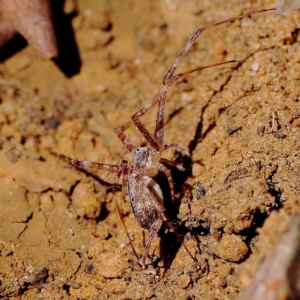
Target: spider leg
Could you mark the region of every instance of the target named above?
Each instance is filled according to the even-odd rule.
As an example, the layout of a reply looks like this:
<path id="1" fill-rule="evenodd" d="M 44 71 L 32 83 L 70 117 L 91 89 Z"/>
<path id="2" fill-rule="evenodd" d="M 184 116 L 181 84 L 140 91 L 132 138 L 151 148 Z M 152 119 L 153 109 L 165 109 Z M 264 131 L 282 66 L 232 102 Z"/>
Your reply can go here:
<path id="1" fill-rule="evenodd" d="M 170 170 L 165 166 L 164 165 L 159 163 L 158 165 L 158 169 L 163 172 L 166 176 L 169 184 L 171 193 L 171 198 L 173 202 L 175 198 L 174 186 L 174 182 L 173 182 Z"/>
<path id="2" fill-rule="evenodd" d="M 160 158 L 159 162 L 163 164 L 165 164 L 169 166 L 170 167 L 174 167 L 181 171 L 185 171 L 185 169 L 182 165 L 178 164 L 175 162 L 169 160 L 165 158 Z"/>
<path id="3" fill-rule="evenodd" d="M 167 94 L 167 90 L 161 89 L 158 94 L 147 103 L 141 110 L 136 113 L 131 117 L 136 126 L 141 133 L 144 137 L 147 142 L 151 145 L 151 147 L 158 151 L 163 151 L 163 146 L 162 142 L 163 138 L 163 120 L 164 110 L 158 110 L 158 114 L 162 115 L 162 118 L 157 117 L 157 120 L 160 120 L 160 125 L 155 126 L 162 128 L 162 130 L 159 137 L 153 136 L 145 127 L 141 122 L 140 119 L 147 111 L 159 101 L 161 105 L 165 106 L 164 105 L 165 99 Z M 125 144 L 129 151 L 131 151 L 135 148 L 130 140 L 126 136 L 123 132 L 130 127 L 130 122 L 126 122 L 124 125 L 116 127 L 114 131 L 118 136 L 123 143 Z"/>
<path id="4" fill-rule="evenodd" d="M 162 152 L 166 149 L 173 147 L 177 148 L 177 150 L 189 156 L 189 153 L 183 148 L 178 145 L 172 144 L 163 145 L 164 135 L 164 122 L 165 104 L 167 93 L 168 86 L 172 85 L 176 81 L 180 78 L 187 75 L 200 70 L 216 66 L 234 62 L 242 62 L 240 61 L 233 60 L 212 65 L 201 67 L 182 73 L 177 74 L 173 78 L 172 76 L 177 66 L 181 59 L 185 56 L 192 45 L 194 41 L 192 36 L 192 38 L 189 42 L 180 56 L 180 59 L 177 59 L 171 68 L 167 73 L 164 78 L 161 88 L 157 95 L 153 98 L 140 110 L 133 115 L 132 119 L 135 124 L 148 143 L 156 150 Z M 149 109 L 155 105 L 158 102 L 158 108 L 157 113 L 155 131 L 153 136 L 142 123 L 140 120 L 141 117 L 147 113 Z M 127 127 L 123 126 L 121 131 L 123 131 L 129 127 L 129 124 Z M 194 39 L 198 36 L 194 37 Z M 118 134 L 121 139 L 120 135 Z"/>
<path id="5" fill-rule="evenodd" d="M 123 160 L 120 164 L 120 167 L 117 175 L 114 182 L 113 187 L 113 199 L 117 208 L 121 221 L 123 225 L 128 239 L 134 254 L 139 262 L 139 257 L 136 251 L 131 238 L 127 229 L 123 216 L 122 212 L 116 197 L 116 193 L 118 188 L 118 183 L 121 177 L 122 177 L 122 188 L 127 185 L 129 169 L 129 165 L 127 161 Z"/>
<path id="6" fill-rule="evenodd" d="M 167 96 L 167 92 L 166 91 L 163 97 L 159 97 L 158 102 L 158 107 L 157 111 L 156 124 L 154 134 L 155 139 L 156 139 L 162 144 L 163 144 L 164 136 L 164 123 L 165 105 L 165 101 Z"/>
<path id="7" fill-rule="evenodd" d="M 172 200 L 173 201 L 175 197 L 174 188 L 174 183 L 172 179 L 171 173 L 169 169 L 161 163 L 158 163 L 158 170 L 163 172 L 166 176 L 170 187 L 171 192 L 171 196 Z M 139 177 L 147 176 L 152 177 L 157 174 L 157 172 L 156 168 L 151 168 L 153 169 L 146 169 L 144 170 L 139 172 Z M 161 159 L 164 163 L 164 161 L 171 162 L 168 160 L 163 158 Z"/>
<path id="8" fill-rule="evenodd" d="M 170 148 L 174 148 L 179 152 L 182 154 L 187 156 L 190 157 L 190 153 L 188 152 L 189 151 L 177 144 L 171 143 L 169 144 L 165 144 L 164 146 L 164 150 L 166 150 Z"/>
<path id="9" fill-rule="evenodd" d="M 188 42 L 184 48 L 184 49 L 176 59 L 171 68 L 167 72 L 163 79 L 162 84 L 160 90 L 156 96 L 152 99 L 139 111 L 132 116 L 133 121 L 148 143 L 156 150 L 161 152 L 163 151 L 164 123 L 165 102 L 167 95 L 167 91 L 168 87 L 182 77 L 197 71 L 216 66 L 234 62 L 243 62 L 239 61 L 233 60 L 212 65 L 201 67 L 196 68 L 192 70 L 174 75 L 174 73 L 178 65 L 184 57 L 185 57 L 197 38 L 205 31 L 210 28 L 218 26 L 225 23 L 231 22 L 238 19 L 254 14 L 271 10 L 274 10 L 274 8 L 270 9 L 265 9 L 251 12 L 243 14 L 239 16 L 215 23 L 209 25 L 205 27 L 198 29 Z M 140 119 L 150 108 L 154 106 L 158 101 L 158 109 L 157 114 L 155 131 L 153 135 L 149 132 L 141 122 Z"/>
<path id="10" fill-rule="evenodd" d="M 133 144 L 132 143 L 123 132 L 130 127 L 130 122 L 128 122 L 123 125 L 119 126 L 114 129 L 114 131 L 122 142 L 123 142 L 129 151 L 131 151 L 135 148 Z"/>
<path id="11" fill-rule="evenodd" d="M 163 131 L 164 121 L 165 99 L 167 94 L 167 90 L 161 89 L 157 95 L 153 98 L 139 111 L 132 116 L 132 119 L 138 129 L 144 137 L 146 141 L 150 144 L 151 147 L 158 151 L 163 151 L 163 143 L 164 129 Z M 141 122 L 140 119 L 149 109 L 157 103 L 159 101 L 159 108 L 157 114 L 156 122 L 155 135 L 153 136 Z M 126 136 L 123 132 L 130 127 L 130 122 L 126 122 L 124 125 L 116 127 L 114 131 L 118 136 L 124 144 L 125 144 L 129 151 L 131 151 L 135 148 L 130 140 Z"/>
<path id="12" fill-rule="evenodd" d="M 164 107 L 162 112 L 161 108 L 158 112 L 157 120 L 161 121 L 156 121 L 156 126 L 162 129 L 156 131 L 160 132 L 158 137 L 152 135 L 141 122 L 139 119 L 159 100 L 160 105 L 164 106 L 166 94 L 166 92 L 164 93 L 159 92 L 153 99 L 148 102 L 144 108 L 132 116 L 132 119 L 138 129 L 144 137 L 147 142 L 151 145 L 151 147 L 158 151 L 163 151 L 163 143 L 162 145 L 163 137 L 163 123 Z M 115 128 L 114 131 L 120 139 L 125 145 L 129 151 L 133 151 L 135 147 L 132 143 L 126 136 L 123 132 L 130 127 L 130 122 L 128 122 L 123 125 Z M 163 113 L 160 118 L 159 113 Z M 159 125 L 157 122 L 160 122 Z"/>
<path id="13" fill-rule="evenodd" d="M 149 231 L 149 236 L 146 244 L 145 247 L 141 261 L 141 263 L 144 267 L 145 264 L 145 261 L 148 255 L 150 247 L 156 237 L 158 232 L 160 229 L 162 225 L 162 220 L 161 218 L 157 218 L 151 226 L 151 227 Z"/>
<path id="14" fill-rule="evenodd" d="M 164 78 L 162 87 L 160 92 L 162 92 L 161 96 L 158 97 L 158 107 L 157 111 L 156 124 L 154 133 L 154 137 L 151 139 L 147 130 L 136 117 L 131 117 L 141 132 L 149 143 L 153 147 L 157 150 L 163 151 L 168 148 L 173 147 L 180 149 L 179 151 L 189 156 L 189 153 L 184 149 L 178 145 L 172 144 L 169 146 L 164 145 L 164 149 L 161 149 L 161 145 L 163 145 L 164 136 L 164 123 L 165 103 L 167 95 L 167 87 L 170 86 L 180 78 L 189 74 L 205 69 L 216 66 L 223 65 L 229 63 L 237 62 L 242 63 L 243 61 L 233 60 L 197 68 L 178 74 L 172 77 L 173 73 L 169 73 L 172 74 L 170 78 Z M 177 65 L 174 64 L 170 70 L 174 72 Z M 155 143 L 156 147 L 150 143 L 153 143 L 153 139 Z M 190 48 L 192 44 L 191 44 L 186 51 Z M 174 62 L 178 64 L 180 60 L 179 61 Z M 155 104 L 150 104 L 150 107 Z M 186 55 L 185 53 L 181 59 Z"/>
<path id="15" fill-rule="evenodd" d="M 84 169 L 88 169 L 93 168 L 100 169 L 111 172 L 118 172 L 119 168 L 119 165 L 110 164 L 86 161 L 77 160 L 61 154 L 57 154 L 53 152 L 51 153 L 70 164 L 74 165 L 76 167 Z"/>
<path id="16" fill-rule="evenodd" d="M 173 83 L 179 78 L 183 76 L 203 69 L 209 67 L 215 66 L 216 65 L 212 65 L 198 68 L 188 71 L 184 73 L 180 73 L 183 74 L 177 78 L 176 78 L 176 74 L 175 76 L 173 76 L 176 69 L 181 60 L 186 56 L 189 50 L 194 43 L 197 38 L 205 31 L 213 27 L 215 27 L 223 24 L 226 23 L 232 22 L 238 19 L 244 18 L 244 17 L 263 12 L 271 11 L 272 10 L 276 10 L 276 8 L 272 8 L 270 9 L 265 9 L 254 11 L 247 13 L 215 23 L 209 25 L 201 28 L 197 30 L 191 38 L 186 45 L 184 49 L 176 59 L 172 66 L 167 72 L 163 80 L 163 85 L 169 86 Z M 227 61 L 229 62 L 224 63 L 229 63 L 233 61 Z M 218 65 L 220 64 L 215 64 Z"/>
<path id="17" fill-rule="evenodd" d="M 163 150 L 164 123 L 164 119 L 165 101 L 167 94 L 167 87 L 162 86 L 158 94 L 153 98 L 140 110 L 131 117 L 134 123 L 146 140 L 151 146 L 153 148 L 158 151 L 162 152 Z M 155 135 L 151 134 L 141 122 L 140 119 L 150 108 L 154 106 L 158 102 L 159 104 L 156 121 Z"/>
<path id="18" fill-rule="evenodd" d="M 171 78 L 170 79 L 168 83 L 168 86 L 172 85 L 175 82 L 180 78 L 198 71 L 210 68 L 212 67 L 224 65 L 230 63 L 240 63 L 240 64 L 244 63 L 244 60 L 230 60 L 228 61 L 227 61 L 210 65 L 208 65 L 200 67 L 194 68 L 196 69 L 189 70 L 185 72 L 179 73 L 175 75 Z"/>
<path id="19" fill-rule="evenodd" d="M 167 216 L 164 212 L 164 208 L 162 202 L 161 204 L 152 192 L 148 194 L 150 200 L 152 204 L 155 208 L 162 221 L 166 223 L 166 224 L 172 231 L 176 236 L 190 257 L 196 262 L 196 259 L 191 253 L 188 249 L 183 240 L 177 232 L 169 220 Z M 139 179 L 139 183 L 144 191 L 150 190 L 149 189 L 149 188 L 145 182 Z M 150 239 L 150 237 L 147 243 L 149 243 L 149 248 L 154 238 Z M 142 174 L 139 174 L 140 179 L 144 173 L 143 171 Z"/>

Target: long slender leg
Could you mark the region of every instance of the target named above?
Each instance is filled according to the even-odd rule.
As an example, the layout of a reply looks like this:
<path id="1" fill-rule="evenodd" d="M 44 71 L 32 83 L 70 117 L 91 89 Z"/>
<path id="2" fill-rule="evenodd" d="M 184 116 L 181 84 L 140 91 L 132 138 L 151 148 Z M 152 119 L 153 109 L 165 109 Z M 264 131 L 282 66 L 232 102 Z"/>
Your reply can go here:
<path id="1" fill-rule="evenodd" d="M 155 130 L 154 135 L 155 139 L 159 140 L 160 143 L 163 144 L 164 138 L 164 122 L 165 106 L 165 102 L 167 94 L 165 94 L 165 97 L 163 97 L 159 98 L 158 103 L 158 108 L 157 113 Z"/>
<path id="2" fill-rule="evenodd" d="M 160 229 L 162 225 L 162 220 L 163 219 L 159 218 L 155 220 L 151 227 L 149 231 L 149 236 L 146 244 L 145 247 L 141 261 L 141 263 L 144 267 L 145 264 L 145 261 L 148 255 L 150 247 L 154 240 L 157 236 L 157 234 Z"/>
<path id="3" fill-rule="evenodd" d="M 169 184 L 171 193 L 171 198 L 173 202 L 175 198 L 174 186 L 174 182 L 173 182 L 170 170 L 162 164 L 159 164 L 158 169 L 159 167 L 159 170 L 163 172 L 166 176 Z"/>
<path id="4" fill-rule="evenodd" d="M 272 8 L 270 9 L 265 9 L 254 11 L 247 13 L 241 15 L 208 25 L 208 26 L 198 29 L 188 42 L 184 49 L 174 62 L 172 66 L 167 72 L 163 79 L 161 88 L 157 95 L 153 98 L 139 111 L 132 116 L 133 121 L 146 140 L 154 149 L 159 150 L 161 149 L 161 144 L 163 143 L 164 111 L 164 102 L 166 98 L 167 94 L 167 88 L 180 78 L 194 72 L 202 70 L 207 68 L 229 63 L 238 62 L 243 62 L 239 61 L 233 60 L 217 64 L 200 67 L 192 70 L 174 75 L 175 70 L 180 62 L 187 54 L 189 50 L 194 43 L 197 38 L 205 31 L 211 28 L 246 17 L 255 14 L 272 10 L 276 10 L 276 8 Z M 159 103 L 155 131 L 154 136 L 149 132 L 141 122 L 140 119 L 150 108 L 154 106 L 158 101 Z M 119 132 L 121 132 L 128 128 L 127 122 L 124 127 L 119 127 Z M 122 141 L 127 145 L 125 138 L 121 138 L 119 134 L 118 134 Z"/>
<path id="5" fill-rule="evenodd" d="M 218 22 L 209 25 L 201 28 L 197 30 L 186 45 L 184 49 L 181 53 L 177 58 L 172 66 L 168 71 L 165 76 L 163 82 L 163 84 L 169 85 L 170 80 L 172 80 L 173 76 L 174 73 L 177 67 L 180 62 L 186 55 L 193 44 L 198 37 L 200 35 L 205 31 L 213 27 L 215 27 L 223 24 L 226 23 L 232 22 L 238 19 L 244 18 L 244 17 L 263 12 L 271 11 L 272 10 L 276 10 L 276 8 L 273 8 L 269 9 L 265 9 L 254 11 L 247 13 Z M 197 69 L 194 70 L 197 71 Z"/>
<path id="6" fill-rule="evenodd" d="M 166 176 L 170 187 L 171 193 L 171 197 L 173 201 L 175 197 L 174 189 L 174 185 L 171 174 L 170 170 L 165 166 L 163 164 L 159 163 L 158 166 L 158 170 L 162 171 Z M 157 174 L 157 170 L 154 168 L 152 169 L 146 169 L 142 171 L 139 172 L 139 176 L 142 177 L 146 175 L 150 177 L 155 176 L 153 175 Z M 163 162 L 164 160 L 165 159 L 161 159 Z M 168 162 L 170 161 L 166 160 L 164 161 L 169 161 Z"/>
<path id="7" fill-rule="evenodd" d="M 196 261 L 196 259 L 191 253 L 188 249 L 184 242 L 173 226 L 170 222 L 168 218 L 164 212 L 164 209 L 162 205 L 155 196 L 154 194 L 150 193 L 149 196 L 149 198 L 154 206 L 162 221 L 166 223 L 166 224 L 172 231 L 177 237 L 180 242 L 185 249 L 188 254 L 193 260 L 194 261 Z M 148 190 L 148 187 L 145 182 L 141 179 L 142 177 L 142 175 L 138 176 L 140 177 L 139 183 L 144 191 Z"/>
<path id="8" fill-rule="evenodd" d="M 132 116 L 132 119 L 138 129 L 142 134 L 151 147 L 158 151 L 163 151 L 163 129 L 164 119 L 163 121 L 164 113 L 164 107 L 159 109 L 158 108 L 158 112 L 155 132 L 159 132 L 154 136 L 150 133 L 141 122 L 140 119 L 148 110 L 158 102 L 160 103 L 160 106 L 164 106 L 167 93 L 166 91 L 164 92 L 160 91 L 155 97 L 148 102 L 144 108 Z M 127 123 L 121 126 L 116 127 L 114 131 L 130 151 L 133 151 L 134 147 L 130 140 L 125 136 L 124 131 L 129 128 L 131 122 L 127 122 Z"/>
<path id="9" fill-rule="evenodd" d="M 177 144 L 172 143 L 168 144 L 165 144 L 164 146 L 164 150 L 166 150 L 170 148 L 174 148 L 179 152 L 187 156 L 190 156 L 190 153 L 186 149 L 179 145 Z"/>
<path id="10" fill-rule="evenodd" d="M 202 33 L 210 28 L 218 26 L 250 15 L 268 11 L 276 9 L 272 8 L 270 9 L 265 9 L 251 12 L 243 14 L 239 16 L 215 23 L 209 25 L 205 27 L 198 29 L 186 45 L 184 49 L 175 61 L 164 77 L 159 93 L 152 99 L 139 111 L 132 116 L 133 121 L 139 130 L 144 136 L 147 141 L 154 149 L 159 150 L 161 149 L 160 143 L 161 145 L 163 143 L 164 127 L 164 104 L 167 94 L 167 88 L 180 78 L 194 72 L 219 65 L 236 62 L 243 62 L 239 61 L 233 60 L 212 65 L 201 67 L 182 73 L 174 75 L 175 70 L 180 62 L 187 54 L 189 50 L 196 40 Z M 157 103 L 159 103 L 154 136 L 150 134 L 150 133 L 141 122 L 140 119 L 149 109 Z"/>
<path id="11" fill-rule="evenodd" d="M 171 78 L 165 80 L 166 76 L 165 77 L 159 93 L 152 99 L 139 111 L 132 116 L 133 121 L 146 140 L 151 146 L 153 148 L 158 151 L 163 151 L 164 125 L 165 102 L 167 95 L 167 88 L 180 78 L 187 75 L 200 70 L 229 63 L 237 62 L 241 62 L 243 61 L 233 60 L 229 61 L 211 65 L 196 68 L 183 73 L 180 73 Z M 150 108 L 154 106 L 158 101 L 158 108 L 156 120 L 156 125 L 154 135 L 151 134 L 142 123 L 140 119 L 143 115 L 147 113 Z M 175 66 L 173 66 L 170 70 Z"/>
<path id="12" fill-rule="evenodd" d="M 166 175 L 171 191 L 171 195 L 173 201 L 175 196 L 174 189 L 174 184 L 171 175 L 170 171 L 167 167 L 160 163 L 159 163 L 157 167 L 159 171 L 161 171 Z M 139 177 L 141 178 L 144 176 L 154 177 L 157 173 L 157 169 L 155 168 L 151 168 L 153 169 L 147 169 L 138 172 Z M 169 162 L 171 161 L 162 158 L 162 159 L 160 160 Z M 142 180 L 140 184 L 144 186 L 144 183 Z M 145 186 L 147 188 L 143 190 L 148 190 L 149 188 L 149 186 Z"/>
<path id="13" fill-rule="evenodd" d="M 185 171 L 185 168 L 181 165 L 176 163 L 176 162 L 168 160 L 169 159 L 164 158 L 160 158 L 159 162 L 163 164 L 165 164 L 169 166 L 170 167 L 174 167 L 181 171 Z"/>
<path id="14" fill-rule="evenodd" d="M 139 257 L 136 251 L 131 238 L 128 231 L 124 220 L 123 215 L 116 197 L 117 187 L 119 181 L 121 177 L 123 178 L 122 187 L 127 185 L 128 176 L 129 170 L 129 165 L 127 161 L 123 160 L 121 163 L 121 166 L 115 179 L 115 181 L 113 187 L 113 199 L 117 208 L 120 218 L 125 230 L 125 232 L 129 241 L 134 254 L 139 262 Z"/>
<path id="15" fill-rule="evenodd" d="M 195 72 L 206 69 L 217 66 L 219 66 L 230 63 L 240 63 L 240 64 L 244 63 L 244 60 L 229 60 L 231 61 L 227 61 L 210 65 L 205 66 L 201 67 L 198 67 L 194 69 L 186 71 L 186 72 L 179 73 L 173 76 L 168 83 L 168 86 L 172 85 L 175 82 L 180 78 Z"/>
<path id="16" fill-rule="evenodd" d="M 163 151 L 163 139 L 164 131 L 163 133 L 164 117 L 164 109 L 165 101 L 167 94 L 167 87 L 162 86 L 158 94 L 153 98 L 139 111 L 132 116 L 132 119 L 135 124 L 146 140 L 151 146 L 153 148 L 158 151 Z M 153 106 L 157 103 L 159 101 L 159 107 L 157 115 L 155 132 L 154 136 L 147 130 L 145 126 L 141 123 L 140 118 Z"/>
<path id="17" fill-rule="evenodd" d="M 166 90 L 164 93 L 161 89 L 158 94 L 148 102 L 144 108 L 132 116 L 132 120 L 133 120 L 138 129 L 142 134 L 146 140 L 151 146 L 153 148 L 157 150 L 157 151 L 162 149 L 163 147 L 162 143 L 158 139 L 154 138 L 152 134 L 147 130 L 139 120 L 150 108 L 156 104 L 158 100 L 162 98 L 164 99 L 166 96 Z M 130 151 L 131 151 L 135 148 L 132 143 L 126 136 L 123 132 L 130 127 L 130 122 L 128 122 L 123 125 L 115 128 L 114 131 L 120 139 L 125 145 L 128 149 Z"/>
<path id="18" fill-rule="evenodd" d="M 134 147 L 132 143 L 123 132 L 130 127 L 130 122 L 128 122 L 124 124 L 124 125 L 116 127 L 114 130 L 114 131 L 120 139 L 125 145 L 128 149 L 130 151 L 131 151 L 135 148 Z"/>
<path id="19" fill-rule="evenodd" d="M 113 197 L 119 214 L 120 218 L 125 230 L 125 232 L 129 241 L 131 247 L 135 256 L 136 256 L 137 260 L 139 261 L 139 257 L 136 251 L 131 238 L 128 231 L 124 220 L 123 215 L 121 211 L 120 207 L 117 200 L 115 196 L 115 194 L 114 193 Z"/>
<path id="20" fill-rule="evenodd" d="M 117 172 L 117 175 L 114 182 L 112 190 L 113 195 L 113 199 L 117 208 L 120 218 L 125 230 L 127 236 L 133 251 L 138 260 L 139 260 L 139 258 L 136 251 L 128 231 L 119 205 L 116 196 L 117 189 L 118 187 L 118 183 L 121 177 L 123 177 L 123 181 L 122 188 L 125 183 L 125 187 L 127 185 L 127 181 L 129 169 L 129 165 L 127 161 L 123 160 L 119 165 L 105 164 L 96 162 L 82 161 L 71 158 L 64 155 L 58 154 L 52 152 L 53 154 L 71 164 L 79 168 L 94 168 L 101 169 L 112 172 Z"/>
<path id="21" fill-rule="evenodd" d="M 184 149 L 178 145 L 174 144 L 167 145 L 163 146 L 164 132 L 164 122 L 165 102 L 167 94 L 167 86 L 170 86 L 180 78 L 194 72 L 216 66 L 219 66 L 224 64 L 237 62 L 241 63 L 244 61 L 232 60 L 230 61 L 224 62 L 206 66 L 200 67 L 178 74 L 171 78 L 167 85 L 163 85 L 160 90 L 158 94 L 153 98 L 139 111 L 132 116 L 133 121 L 139 130 L 151 147 L 158 151 L 163 151 L 166 149 L 173 147 L 180 149 L 179 151 L 189 156 L 189 153 Z M 158 108 L 156 120 L 156 125 L 155 129 L 154 136 L 147 130 L 145 126 L 141 123 L 140 119 L 150 108 L 154 106 L 158 101 Z M 127 123 L 121 126 L 116 127 L 114 131 L 131 152 L 134 148 L 134 147 L 130 140 L 125 136 L 124 131 L 129 128 L 131 122 L 127 122 Z"/>
<path id="22" fill-rule="evenodd" d="M 73 165 L 76 167 L 84 169 L 89 169 L 93 168 L 105 170 L 111 172 L 118 172 L 120 167 L 121 166 L 117 165 L 102 163 L 86 161 L 77 160 L 67 156 L 61 154 L 57 154 L 53 152 L 51 153 L 53 154 L 59 158 L 62 159 L 68 163 Z"/>

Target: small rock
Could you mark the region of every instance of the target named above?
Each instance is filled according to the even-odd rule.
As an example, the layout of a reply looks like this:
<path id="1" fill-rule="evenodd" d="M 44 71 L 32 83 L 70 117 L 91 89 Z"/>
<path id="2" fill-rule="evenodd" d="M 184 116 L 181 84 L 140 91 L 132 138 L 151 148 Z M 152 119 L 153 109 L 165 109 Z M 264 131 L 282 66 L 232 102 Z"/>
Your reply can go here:
<path id="1" fill-rule="evenodd" d="M 100 260 L 99 267 L 99 274 L 105 278 L 111 278 L 109 279 L 116 278 L 120 278 L 123 274 L 123 272 L 126 266 L 123 264 L 121 255 L 109 253 L 103 253 L 98 256 L 99 262 Z"/>
<path id="2" fill-rule="evenodd" d="M 101 211 L 101 202 L 97 199 L 93 184 L 94 183 L 84 183 L 80 182 L 75 188 L 72 197 L 72 202 L 75 208 L 78 215 L 78 216 L 82 217 L 93 218 L 97 218 L 99 215 Z"/>
<path id="3" fill-rule="evenodd" d="M 236 262 L 238 262 L 242 260 L 248 252 L 249 250 L 247 246 L 243 241 L 242 238 L 236 235 L 231 234 L 231 235 L 226 234 L 222 236 L 222 237 L 219 241 L 215 241 L 209 246 L 210 250 L 211 251 L 221 258 L 227 261 Z"/>
<path id="4" fill-rule="evenodd" d="M 178 287 L 182 289 L 187 288 L 190 282 L 190 276 L 188 274 L 184 274 L 178 277 L 180 278 L 177 279 L 177 283 Z"/>

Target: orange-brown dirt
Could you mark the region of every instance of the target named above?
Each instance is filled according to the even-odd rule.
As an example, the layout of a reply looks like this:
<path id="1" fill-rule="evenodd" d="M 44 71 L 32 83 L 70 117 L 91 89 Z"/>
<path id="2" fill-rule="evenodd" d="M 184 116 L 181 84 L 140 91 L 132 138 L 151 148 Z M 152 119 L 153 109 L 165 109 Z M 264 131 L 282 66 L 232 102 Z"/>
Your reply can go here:
<path id="1" fill-rule="evenodd" d="M 1 126 L 0 147 L 0 297 L 18 299 L 236 299 L 242 289 L 249 284 L 262 257 L 268 254 L 286 229 L 292 215 L 299 210 L 300 137 L 300 58 L 299 11 L 263 13 L 212 29 L 200 36 L 179 69 L 184 70 L 232 59 L 245 59 L 245 64 L 219 67 L 194 74 L 171 86 L 166 105 L 165 141 L 179 144 L 191 150 L 191 159 L 183 158 L 174 152 L 165 153 L 167 157 L 183 164 L 187 172 L 174 171 L 178 230 L 190 251 L 196 255 L 198 262 L 194 262 L 170 232 L 163 232 L 151 247 L 147 270 L 140 269 L 129 243 L 108 189 L 115 178 L 100 170 L 81 171 L 56 158 L 50 151 L 89 161 L 117 163 L 122 159 L 131 160 L 131 155 L 113 132 L 114 127 L 123 124 L 150 99 L 156 94 L 166 71 L 183 48 L 191 33 L 202 26 L 256 9 L 275 7 L 274 1 L 260 1 L 254 8 L 251 1 L 183 1 L 179 0 L 149 1 L 119 1 L 79 0 L 78 13 L 71 21 L 81 61 L 80 73 L 67 77 L 53 62 L 37 59 L 30 45 L 6 60 L 0 67 L 0 122 Z M 129 233 L 139 254 L 143 252 L 143 234 L 131 211 L 128 197 L 118 191 L 118 197 Z M 127 132 L 136 146 L 143 142 L 140 133 L 133 127 Z M 142 119 L 148 128 L 153 129 L 155 113 L 155 109 Z M 65 1 L 65 12 L 70 13 L 74 9 L 72 1 Z"/>

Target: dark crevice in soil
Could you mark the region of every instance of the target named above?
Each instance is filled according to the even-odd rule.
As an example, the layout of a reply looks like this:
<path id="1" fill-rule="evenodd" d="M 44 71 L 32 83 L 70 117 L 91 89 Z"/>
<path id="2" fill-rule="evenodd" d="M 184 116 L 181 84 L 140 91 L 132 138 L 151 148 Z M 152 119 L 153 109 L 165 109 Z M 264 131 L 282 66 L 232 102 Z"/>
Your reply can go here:
<path id="1" fill-rule="evenodd" d="M 278 210 L 283 207 L 282 198 L 282 192 L 279 188 L 279 190 L 276 189 L 275 184 L 276 184 L 273 180 L 274 175 L 277 173 L 278 167 L 277 165 L 276 167 L 271 173 L 267 179 L 266 181 L 268 186 L 268 190 L 269 194 L 273 196 L 275 198 L 276 208 L 274 208 Z"/>
<path id="2" fill-rule="evenodd" d="M 242 235 L 246 237 L 244 241 L 248 246 L 250 250 L 251 250 L 251 244 L 254 238 L 260 234 L 257 231 L 257 229 L 263 227 L 263 225 L 265 221 L 268 217 L 270 213 L 266 212 L 256 211 L 254 214 L 252 223 L 251 227 L 247 229 L 240 233 L 240 235 Z M 268 191 L 270 195 L 275 198 L 275 203 L 276 205 L 271 209 L 274 210 L 279 210 L 283 205 L 281 201 L 282 194 L 282 190 L 276 190 L 275 185 L 273 181 L 273 177 L 277 172 L 278 167 L 276 165 L 276 167 L 271 173 L 267 179 L 266 181 L 268 186 Z M 244 257 L 243 261 L 247 260 L 252 252 L 253 251 L 249 251 L 245 257 Z"/>
<path id="3" fill-rule="evenodd" d="M 95 220 L 97 224 L 102 221 L 106 219 L 110 212 L 108 210 L 105 203 L 102 203 L 101 205 L 101 209 L 100 214 Z M 107 240 L 111 237 L 110 233 L 109 236 L 105 239 Z"/>
<path id="4" fill-rule="evenodd" d="M 207 135 L 216 125 L 216 123 L 210 125 L 205 132 L 202 133 L 203 125 L 203 117 L 207 108 L 210 106 L 210 103 L 214 96 L 222 92 L 226 86 L 227 86 L 230 81 L 232 77 L 232 72 L 226 79 L 224 83 L 222 84 L 218 90 L 214 91 L 210 98 L 202 109 L 202 111 L 200 115 L 200 119 L 196 128 L 194 137 L 190 143 L 189 144 L 188 148 L 191 154 L 195 150 L 197 146 Z M 241 65 L 241 63 L 231 69 L 234 71 L 238 69 Z"/>
<path id="5" fill-rule="evenodd" d="M 201 142 L 207 135 L 216 125 L 216 123 L 211 124 L 203 134 L 202 131 L 203 126 L 202 124 L 205 111 L 210 105 L 210 103 L 213 97 L 218 94 L 221 93 L 228 84 L 232 78 L 232 74 L 230 74 L 224 83 L 220 86 L 219 90 L 215 91 L 214 92 L 211 96 L 206 105 L 203 107 L 199 122 L 197 127 L 195 133 L 193 140 L 191 141 L 188 148 L 191 154 L 194 151 L 197 146 L 197 144 Z M 219 114 L 223 113 L 229 107 L 234 103 L 235 103 L 247 95 L 251 91 L 246 91 L 245 93 L 236 99 L 233 103 L 226 107 L 223 107 L 219 109 Z M 264 51 L 274 48 L 272 47 L 268 48 L 260 49 L 254 52 L 247 56 L 244 60 L 244 62 L 253 56 L 260 51 Z M 236 67 L 232 68 L 233 72 L 239 69 L 239 67 L 243 64 L 239 63 Z M 257 90 L 252 89 L 251 92 L 256 92 Z"/>
<path id="6" fill-rule="evenodd" d="M 77 185 L 79 184 L 80 180 L 77 180 L 70 188 L 69 195 L 72 195 Z"/>
<path id="7" fill-rule="evenodd" d="M 262 227 L 266 219 L 268 218 L 269 214 L 270 213 L 265 213 L 258 211 L 256 211 L 253 216 L 253 218 L 252 225 L 247 229 L 242 232 L 239 234 L 245 236 L 244 243 L 248 246 L 249 250 L 247 254 L 246 254 L 241 262 L 247 261 L 247 260 L 251 254 L 252 253 L 251 246 L 253 239 L 259 235 L 259 234 L 257 231 L 257 229 Z"/>
<path id="8" fill-rule="evenodd" d="M 70 289 L 70 285 L 66 284 L 65 283 L 62 287 L 64 291 L 65 291 L 68 296 L 71 296 Z"/>
<path id="9" fill-rule="evenodd" d="M 200 115 L 200 119 L 198 123 L 197 127 L 195 131 L 194 137 L 189 144 L 188 148 L 190 153 L 194 153 L 193 152 L 196 148 L 198 144 L 199 143 L 203 140 L 204 136 L 202 135 L 203 121 L 203 116 L 205 111 L 209 106 L 211 99 L 210 97 L 210 99 L 205 106 L 204 106 Z M 215 125 L 215 123 L 208 128 L 208 131 L 212 130 Z"/>
<path id="10" fill-rule="evenodd" d="M 167 125 L 173 118 L 179 114 L 180 114 L 180 113 L 185 107 L 182 106 L 178 108 L 171 113 L 166 120 L 164 125 Z"/>
<path id="11" fill-rule="evenodd" d="M 31 212 L 29 216 L 23 221 L 15 222 L 13 223 L 29 223 L 29 222 L 32 218 L 33 217 L 33 213 Z"/>
<path id="12" fill-rule="evenodd" d="M 19 295 L 21 295 L 23 294 L 30 289 L 35 288 L 36 288 L 39 290 L 42 288 L 48 277 L 49 276 L 47 268 L 43 268 L 28 276 L 27 277 L 26 281 L 24 281 L 23 285 L 20 289 L 19 291 Z"/>
<path id="13" fill-rule="evenodd" d="M 291 31 L 291 36 L 288 38 L 284 39 L 284 45 L 292 45 L 296 43 L 297 43 L 298 37 L 300 30 L 300 28 L 296 28 L 292 33 Z"/>

